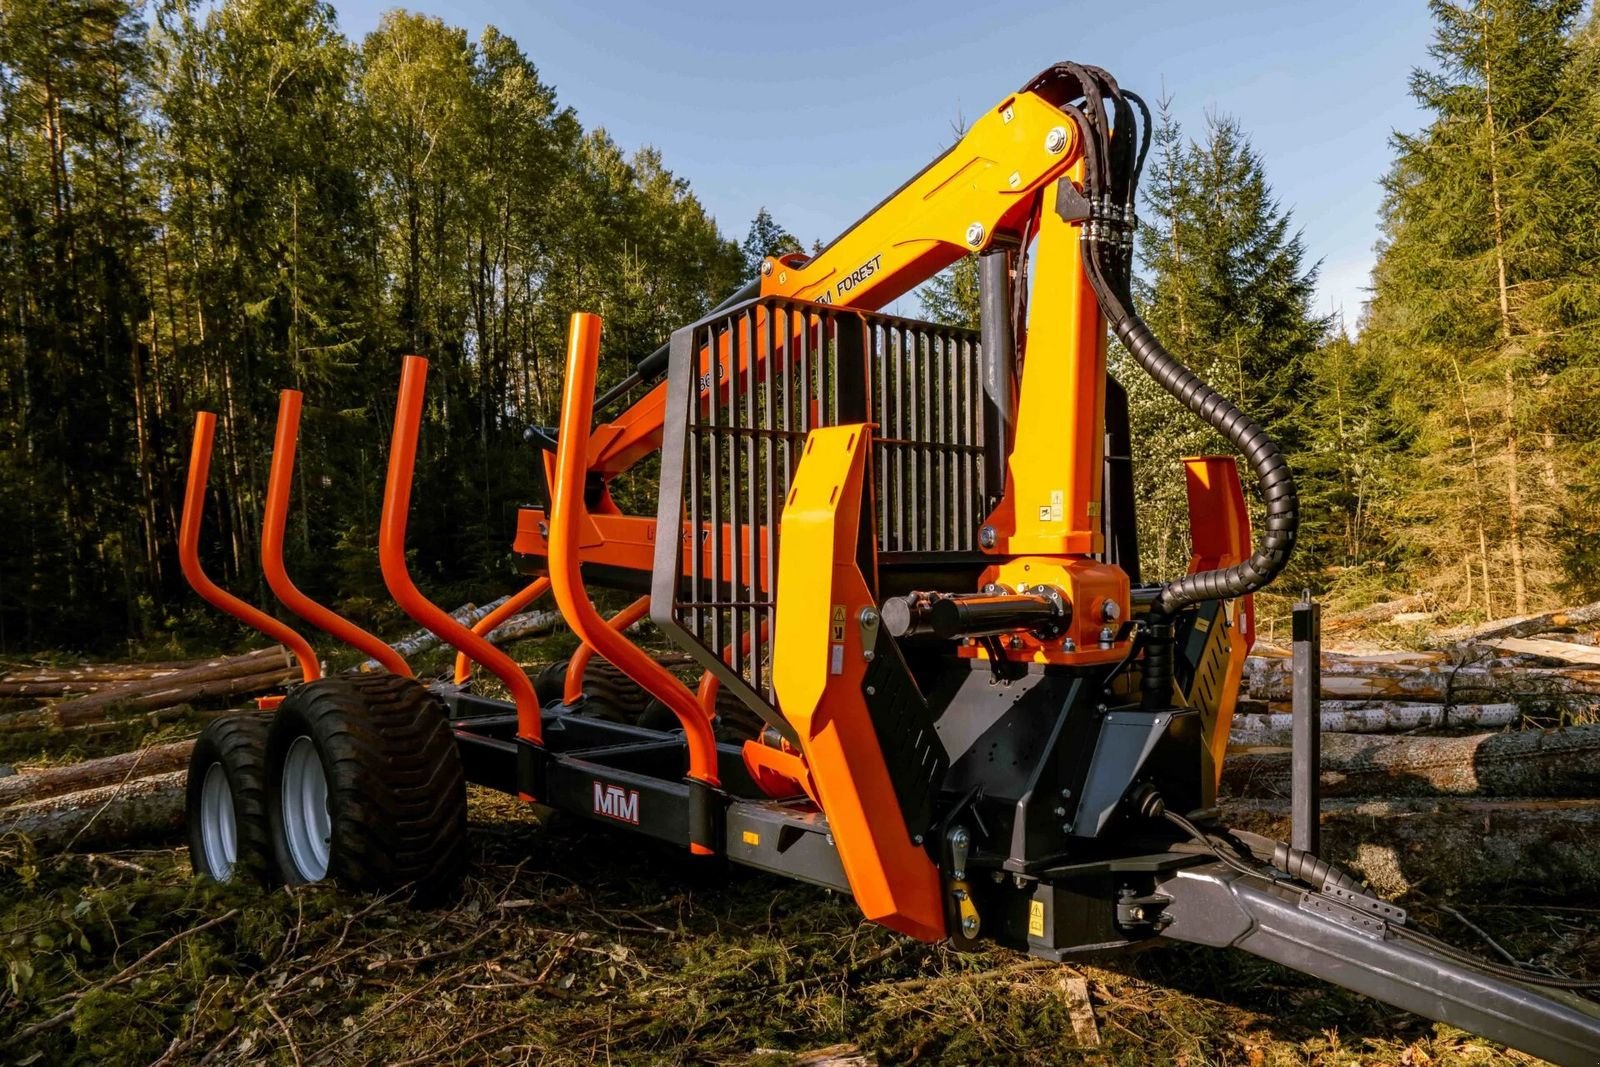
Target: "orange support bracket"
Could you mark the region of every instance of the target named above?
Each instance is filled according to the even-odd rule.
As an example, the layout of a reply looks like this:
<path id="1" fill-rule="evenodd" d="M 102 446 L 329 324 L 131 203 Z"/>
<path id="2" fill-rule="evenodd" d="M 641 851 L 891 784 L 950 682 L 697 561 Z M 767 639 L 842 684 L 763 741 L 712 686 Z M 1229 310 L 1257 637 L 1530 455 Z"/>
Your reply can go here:
<path id="1" fill-rule="evenodd" d="M 485 637 L 503 622 L 524 610 L 548 591 L 550 584 L 548 577 L 540 577 L 527 585 L 473 625 L 471 629 L 474 634 Z M 454 666 L 453 678 L 456 685 L 464 685 L 471 677 L 471 657 L 464 651 L 458 651 Z"/>
<path id="2" fill-rule="evenodd" d="M 268 584 L 281 603 L 300 618 L 363 652 L 393 674 L 410 676 L 412 672 L 402 656 L 379 638 L 305 595 L 292 581 L 286 571 L 283 558 L 284 538 L 297 445 L 302 399 L 299 390 L 287 389 L 281 391 L 262 530 L 261 561 Z"/>
<path id="3" fill-rule="evenodd" d="M 596 651 L 589 644 L 583 643 L 575 650 L 570 659 L 564 682 L 563 703 L 570 705 L 576 702 L 583 693 L 583 681 L 588 664 Z M 608 626 L 619 634 L 648 615 L 651 599 L 647 596 L 642 596 L 614 615 L 608 622 Z"/>
<path id="4" fill-rule="evenodd" d="M 585 643 L 616 665 L 672 711 L 684 729 L 687 743 L 691 817 L 690 850 L 704 855 L 716 851 L 708 791 L 719 789 L 717 753 L 711 725 L 692 692 L 683 683 L 606 622 L 589 599 L 581 572 L 580 529 L 585 509 L 582 495 L 590 436 L 601 327 L 599 316 L 578 312 L 571 317 L 547 557 L 553 590 L 565 620 Z"/>
<path id="5" fill-rule="evenodd" d="M 542 727 L 538 698 L 526 674 L 511 657 L 456 620 L 430 600 L 417 588 L 410 576 L 406 560 L 405 541 L 428 364 L 424 358 L 410 354 L 404 358 L 392 437 L 379 535 L 380 564 L 386 586 L 399 605 L 411 618 L 491 671 L 506 685 L 516 703 L 520 796 L 528 801 L 537 798 L 541 775 Z"/>
<path id="6" fill-rule="evenodd" d="M 322 676 L 319 663 L 307 640 L 292 628 L 234 596 L 213 583 L 204 572 L 199 559 L 198 546 L 215 433 L 216 415 L 202 410 L 197 415 L 180 527 L 179 556 L 182 570 L 187 580 L 199 595 L 214 607 L 274 639 L 292 651 L 299 664 L 303 681 L 310 682 Z"/>

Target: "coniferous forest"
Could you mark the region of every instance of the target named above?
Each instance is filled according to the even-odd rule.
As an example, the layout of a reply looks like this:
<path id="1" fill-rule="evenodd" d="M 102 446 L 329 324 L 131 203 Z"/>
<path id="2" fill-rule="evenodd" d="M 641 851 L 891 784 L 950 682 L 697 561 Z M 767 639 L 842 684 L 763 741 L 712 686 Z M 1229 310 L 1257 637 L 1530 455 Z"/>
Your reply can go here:
<path id="1" fill-rule="evenodd" d="M 433 363 L 411 536 L 418 578 L 433 591 L 512 587 L 504 555 L 516 508 L 537 491 L 525 429 L 555 419 L 566 319 L 574 308 L 601 312 L 608 330 L 603 384 L 739 284 L 763 252 L 804 247 L 764 210 L 736 244 L 653 149 L 627 155 L 600 129 L 585 129 L 514 41 L 489 27 L 477 38 L 434 17 L 393 11 L 361 42 L 340 34 L 332 7 L 310 0 L 131 3 L 126 0 L 4 0 L 0 19 L 0 650 L 113 648 L 125 642 L 227 641 L 178 574 L 175 537 L 194 411 L 220 413 L 205 563 L 224 585 L 263 602 L 255 560 L 277 389 L 294 385 L 308 395 L 287 554 L 300 584 L 366 622 L 393 622 L 373 557 L 398 355 L 425 354 Z M 1202 375 L 1263 419 L 1289 452 L 1300 480 L 1307 529 L 1290 581 L 1349 607 L 1402 593 L 1425 593 L 1437 610 L 1487 618 L 1600 594 L 1600 25 L 1581 0 L 1432 2 L 1436 36 L 1410 81 L 1426 122 L 1393 135 L 1379 254 L 1370 303 L 1357 321 L 1337 321 L 1314 308 L 1318 263 L 1240 117 L 1213 116 L 1199 129 L 1181 128 L 1164 102 L 1143 185 L 1139 295 L 1149 324 Z M 1132 395 L 1145 568 L 1153 576 L 1184 566 L 1186 519 L 1177 459 L 1218 446 L 1114 353 Z M 975 272 L 963 263 L 923 291 L 928 314 L 961 321 L 976 312 Z"/>

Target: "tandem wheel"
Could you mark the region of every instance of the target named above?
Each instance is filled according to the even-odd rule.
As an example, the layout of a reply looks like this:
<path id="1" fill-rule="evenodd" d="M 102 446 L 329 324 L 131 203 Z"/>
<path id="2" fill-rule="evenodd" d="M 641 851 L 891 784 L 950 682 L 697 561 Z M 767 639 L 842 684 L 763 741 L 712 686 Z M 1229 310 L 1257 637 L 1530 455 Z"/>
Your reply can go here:
<path id="1" fill-rule="evenodd" d="M 191 865 L 195 874 L 221 883 L 239 879 L 269 883 L 276 880 L 268 834 L 266 744 L 271 714 L 258 712 L 230 715 L 211 721 L 197 739 L 189 761 L 186 785 L 186 829 Z"/>

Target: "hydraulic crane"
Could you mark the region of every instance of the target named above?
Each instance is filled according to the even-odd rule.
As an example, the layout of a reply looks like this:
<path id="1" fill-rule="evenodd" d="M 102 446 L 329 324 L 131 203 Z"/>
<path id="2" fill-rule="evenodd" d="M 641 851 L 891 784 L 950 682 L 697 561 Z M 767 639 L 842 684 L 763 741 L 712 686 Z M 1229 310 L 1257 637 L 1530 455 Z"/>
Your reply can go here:
<path id="1" fill-rule="evenodd" d="M 449 619 L 411 584 L 403 541 L 427 363 L 407 357 L 392 441 L 380 553 L 385 580 L 404 609 L 462 650 L 455 684 L 423 685 L 399 674 L 308 679 L 289 693 L 260 740 L 266 799 L 234 786 L 228 746 L 201 739 L 190 778 L 197 869 L 225 878 L 237 867 L 294 882 L 333 877 L 353 886 L 446 885 L 459 860 L 468 780 L 682 846 L 851 893 L 867 917 L 912 937 L 969 946 L 991 940 L 1053 960 L 1174 940 L 1242 949 L 1560 1062 L 1592 1063 L 1600 1052 L 1600 1007 L 1563 989 L 1580 984 L 1480 960 L 1415 929 L 1402 911 L 1315 855 L 1219 826 L 1214 798 L 1245 657 L 1255 637 L 1251 597 L 1284 569 L 1300 522 L 1290 465 L 1259 425 L 1170 355 L 1134 312 L 1131 291 L 1137 184 L 1149 141 L 1149 112 L 1100 68 L 1061 62 L 979 116 L 960 140 L 820 252 L 769 257 L 751 284 L 672 337 L 605 396 L 594 396 L 601 322 L 581 313 L 572 319 L 560 425 L 534 433 L 550 500 L 521 510 L 513 548 L 532 583 L 473 631 Z M 1234 457 L 1185 461 L 1193 554 L 1186 577 L 1148 584 L 1139 573 L 1126 393 L 1106 369 L 1112 335 L 1140 369 L 1236 449 L 1262 508 L 1253 525 Z M 544 693 L 482 633 L 548 590 L 585 646 Z M 967 255 L 977 257 L 982 322 L 977 330 L 913 321 L 878 310 Z M 628 639 L 623 630 L 646 614 L 703 672 L 695 689 Z M 659 457 L 658 512 L 625 515 L 611 488 Z M 301 597 L 286 606 L 350 641 L 372 640 Z M 509 703 L 472 692 L 468 659 L 497 674 L 513 695 Z M 602 584 L 639 598 L 608 621 L 587 591 Z M 193 565 L 202 596 L 239 612 Z"/>

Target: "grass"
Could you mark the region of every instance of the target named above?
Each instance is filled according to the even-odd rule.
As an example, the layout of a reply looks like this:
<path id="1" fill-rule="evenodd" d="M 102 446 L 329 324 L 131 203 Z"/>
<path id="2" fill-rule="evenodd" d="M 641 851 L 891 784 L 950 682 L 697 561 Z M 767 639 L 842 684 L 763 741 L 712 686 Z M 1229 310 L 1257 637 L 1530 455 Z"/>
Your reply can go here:
<path id="1" fill-rule="evenodd" d="M 677 851 L 474 789 L 471 800 L 472 868 L 453 904 L 423 911 L 399 899 L 344 893 L 328 887 L 227 887 L 193 881 L 184 849 L 167 847 L 39 857 L 19 838 L 0 840 L 0 1063 L 419 1064 L 787 1064 L 805 1050 L 851 1042 L 884 1064 L 1351 1065 L 1527 1064 L 1530 1059 L 1250 957 L 1179 946 L 1063 967 L 1002 949 L 969 954 L 914 942 L 862 922 L 851 900 L 835 893 L 691 858 Z M 1517 898 L 1454 901 L 1459 914 L 1518 956 L 1574 974 L 1600 975 L 1600 911 L 1579 900 Z M 0 762 L 95 755 L 195 732 L 195 719 L 151 726 L 141 717 L 101 735 L 0 736 Z M 1086 979 L 1102 1043 L 1076 1047 L 1064 977 Z M 1461 945 L 1480 946 L 1479 936 L 1447 912 L 1422 909 L 1428 922 Z M 524 662 L 551 656 L 550 646 L 531 643 L 516 651 Z M 423 665 L 442 671 L 448 658 L 438 654 Z"/>

